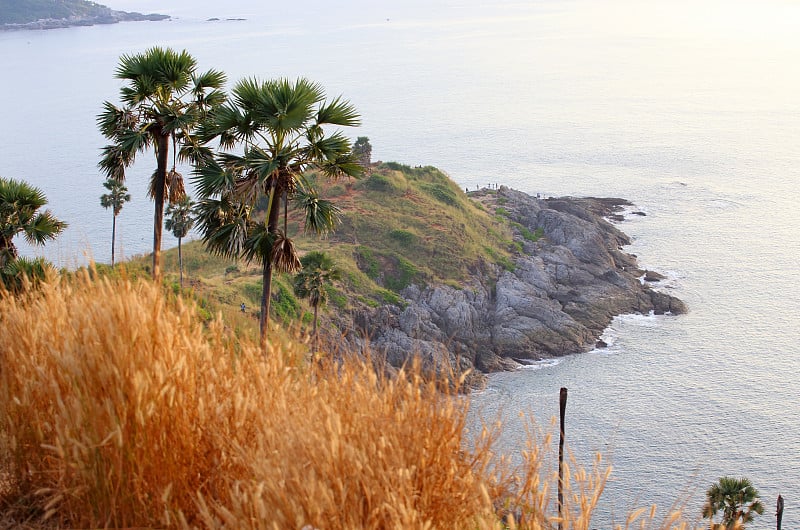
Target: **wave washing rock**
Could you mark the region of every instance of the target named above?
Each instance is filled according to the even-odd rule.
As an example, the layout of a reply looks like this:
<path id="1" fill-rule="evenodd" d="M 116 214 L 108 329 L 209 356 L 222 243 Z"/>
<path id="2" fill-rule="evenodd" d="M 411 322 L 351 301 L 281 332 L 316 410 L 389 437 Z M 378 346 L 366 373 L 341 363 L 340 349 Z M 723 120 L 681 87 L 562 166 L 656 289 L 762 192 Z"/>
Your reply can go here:
<path id="1" fill-rule="evenodd" d="M 638 267 L 636 257 L 622 251 L 631 240 L 605 218 L 620 220 L 619 210 L 631 204 L 622 199 L 576 198 L 540 199 L 502 186 L 497 192 L 484 192 L 482 199 L 489 206 L 501 202 L 509 218 L 532 232 L 539 230 L 543 237 L 534 242 L 517 233 L 515 239 L 523 244 L 523 251 L 516 259 L 512 270 L 505 270 L 494 264 L 483 264 L 460 289 L 448 285 L 410 286 L 401 292 L 406 307 L 386 306 L 356 313 L 351 321 L 338 323 L 345 332 L 346 347 L 382 353 L 389 364 L 398 367 L 417 355 L 431 367 L 447 366 L 459 370 L 475 368 L 483 372 L 512 369 L 522 362 L 587 351 L 595 347 L 601 334 L 615 316 L 629 313 L 683 314 L 687 309 L 682 301 L 650 286 L 660 276 L 651 273 L 649 282 L 641 281 L 647 272 Z"/>

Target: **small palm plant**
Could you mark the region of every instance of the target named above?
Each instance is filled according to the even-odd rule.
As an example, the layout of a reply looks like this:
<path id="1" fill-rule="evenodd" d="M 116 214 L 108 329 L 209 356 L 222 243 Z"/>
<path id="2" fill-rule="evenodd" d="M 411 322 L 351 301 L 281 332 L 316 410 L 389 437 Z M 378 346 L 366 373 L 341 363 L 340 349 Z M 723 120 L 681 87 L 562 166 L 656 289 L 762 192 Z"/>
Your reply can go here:
<path id="1" fill-rule="evenodd" d="M 172 232 L 173 236 L 178 239 L 178 252 L 179 264 L 180 284 L 182 288 L 183 286 L 182 238 L 186 236 L 194 225 L 195 221 L 192 216 L 193 208 L 195 204 L 188 196 L 184 196 L 181 200 L 174 204 L 169 205 L 166 212 L 165 228 Z"/>
<path id="2" fill-rule="evenodd" d="M 30 245 L 42 245 L 58 236 L 68 226 L 65 222 L 58 220 L 49 210 L 39 211 L 48 202 L 41 190 L 22 181 L 0 177 L 0 282 L 13 292 L 24 287 L 23 275 L 35 282 L 44 277 L 49 265 L 43 259 L 27 260 L 18 256 L 18 251 L 13 241 L 14 237 L 21 234 Z"/>
<path id="3" fill-rule="evenodd" d="M 302 268 L 295 278 L 294 283 L 294 290 L 296 295 L 301 298 L 308 298 L 314 310 L 313 317 L 312 340 L 313 340 L 312 353 L 317 353 L 317 335 L 318 313 L 319 308 L 327 303 L 328 295 L 327 288 L 335 281 L 341 279 L 341 272 L 336 268 L 332 258 L 323 252 L 314 251 L 307 254 L 300 259 Z"/>
<path id="4" fill-rule="evenodd" d="M 712 528 L 718 528 L 722 530 L 745 529 L 744 525 L 752 520 L 756 514 L 763 514 L 764 508 L 760 501 L 758 491 L 747 478 L 726 477 L 721 478 L 706 491 L 707 501 L 703 508 L 703 517 L 712 520 Z M 721 524 L 715 526 L 713 519 L 718 512 L 722 512 Z"/>
<path id="5" fill-rule="evenodd" d="M 111 261 L 112 268 L 115 262 L 116 219 L 122 209 L 124 203 L 130 201 L 131 197 L 126 186 L 121 182 L 115 179 L 109 178 L 102 184 L 110 192 L 100 196 L 101 207 L 107 209 L 111 208 L 113 213 L 112 228 Z"/>

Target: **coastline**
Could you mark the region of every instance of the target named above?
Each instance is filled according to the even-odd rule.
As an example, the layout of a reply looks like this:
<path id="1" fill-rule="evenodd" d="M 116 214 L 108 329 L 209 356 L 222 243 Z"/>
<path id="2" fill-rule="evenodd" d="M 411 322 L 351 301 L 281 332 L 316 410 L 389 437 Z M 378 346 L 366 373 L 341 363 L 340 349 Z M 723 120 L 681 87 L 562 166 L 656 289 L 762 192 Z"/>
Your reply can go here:
<path id="1" fill-rule="evenodd" d="M 114 24 L 122 22 L 149 21 L 156 21 L 171 20 L 171 16 L 158 14 L 143 14 L 135 12 L 131 12 L 117 11 L 105 8 L 101 13 L 97 14 L 56 19 L 52 18 L 40 19 L 34 21 L 23 23 L 8 23 L 0 25 L 0 31 L 14 31 L 59 29 L 73 27 L 101 25 Z"/>
<path id="2" fill-rule="evenodd" d="M 602 335 L 616 316 L 628 314 L 681 315 L 689 310 L 681 300 L 657 288 L 665 276 L 640 266 L 635 256 L 623 250 L 632 240 L 614 225 L 624 220 L 622 212 L 628 209 L 628 215 L 646 215 L 626 200 L 617 198 L 535 197 L 500 185 L 497 189 L 470 192 L 470 198 L 479 201 L 485 209 L 507 218 L 514 228 L 514 243 L 521 249 L 510 268 L 487 263 L 477 268 L 460 288 L 450 285 L 411 285 L 402 291 L 403 307 L 389 305 L 357 312 L 350 318 L 332 317 L 347 351 L 380 351 L 390 367 L 402 366 L 416 356 L 431 368 L 455 367 L 458 372 L 470 371 L 482 374 L 516 369 L 525 364 L 603 348 Z M 533 233 L 542 234 L 539 238 L 529 237 Z"/>

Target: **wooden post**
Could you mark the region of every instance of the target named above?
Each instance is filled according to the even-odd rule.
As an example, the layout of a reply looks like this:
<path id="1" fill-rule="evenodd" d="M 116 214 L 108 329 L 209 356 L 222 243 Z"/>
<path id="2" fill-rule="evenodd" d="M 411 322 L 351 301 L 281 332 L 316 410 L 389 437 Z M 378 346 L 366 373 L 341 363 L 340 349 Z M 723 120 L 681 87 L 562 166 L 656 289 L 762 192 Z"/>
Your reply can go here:
<path id="1" fill-rule="evenodd" d="M 784 507 L 784 501 L 781 495 L 779 493 L 777 500 L 777 508 L 776 512 L 777 522 L 777 530 L 781 530 L 782 518 Z"/>
<path id="2" fill-rule="evenodd" d="M 567 388 L 563 387 L 560 390 L 560 428 L 559 451 L 558 480 L 558 510 L 559 522 L 558 526 L 559 530 L 563 530 L 563 466 L 564 452 L 565 430 L 565 413 L 567 398 Z"/>

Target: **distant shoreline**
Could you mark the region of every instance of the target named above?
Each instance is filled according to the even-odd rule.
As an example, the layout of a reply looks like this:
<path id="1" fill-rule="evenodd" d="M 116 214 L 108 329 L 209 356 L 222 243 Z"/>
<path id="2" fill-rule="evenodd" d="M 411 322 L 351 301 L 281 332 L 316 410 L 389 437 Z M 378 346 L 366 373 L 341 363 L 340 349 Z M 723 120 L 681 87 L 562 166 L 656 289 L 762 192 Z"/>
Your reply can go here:
<path id="1" fill-rule="evenodd" d="M 97 15 L 75 16 L 67 18 L 55 19 L 41 19 L 24 23 L 8 23 L 0 25 L 0 31 L 44 30 L 74 27 L 115 24 L 121 22 L 150 21 L 157 21 L 170 20 L 171 16 L 159 14 L 144 14 L 133 12 L 114 11 L 109 9 L 107 12 Z"/>

